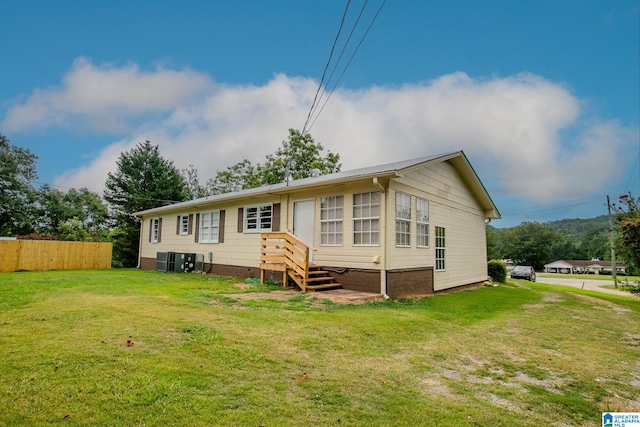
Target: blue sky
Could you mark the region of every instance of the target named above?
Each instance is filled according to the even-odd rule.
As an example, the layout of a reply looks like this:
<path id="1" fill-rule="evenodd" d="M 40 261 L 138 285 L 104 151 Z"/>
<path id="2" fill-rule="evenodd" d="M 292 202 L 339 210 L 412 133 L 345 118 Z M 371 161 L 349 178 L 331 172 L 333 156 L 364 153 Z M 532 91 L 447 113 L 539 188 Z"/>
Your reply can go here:
<path id="1" fill-rule="evenodd" d="M 344 70 L 336 89 L 310 130 L 316 141 L 342 156 L 343 170 L 463 149 L 504 216 L 495 226 L 509 226 L 524 222 L 605 215 L 605 198 L 630 191 L 640 195 L 638 2 L 633 0 L 450 1 L 444 2 L 387 0 L 346 71 L 345 64 L 384 0 L 369 0 L 329 89 Z M 180 169 L 194 164 L 203 181 L 244 158 L 259 162 L 286 138 L 288 128 L 302 128 L 348 1 L 309 2 L 292 0 L 220 2 L 216 1 L 20 1 L 3 2 L 0 8 L 5 36 L 2 47 L 4 65 L 0 82 L 0 131 L 15 145 L 31 149 L 38 157 L 39 180 L 65 188 L 85 186 L 99 193 L 120 152 L 147 138 Z M 352 0 L 347 14 L 336 56 L 366 1 Z"/>

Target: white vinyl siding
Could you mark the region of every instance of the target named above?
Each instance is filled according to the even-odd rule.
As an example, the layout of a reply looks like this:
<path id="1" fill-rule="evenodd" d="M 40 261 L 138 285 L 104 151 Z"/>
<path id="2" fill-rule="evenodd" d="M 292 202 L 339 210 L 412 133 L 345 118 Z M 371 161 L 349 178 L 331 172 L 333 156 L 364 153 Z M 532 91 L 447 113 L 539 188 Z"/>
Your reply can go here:
<path id="1" fill-rule="evenodd" d="M 354 194 L 353 199 L 353 244 L 356 246 L 379 246 L 380 238 L 380 192 L 369 192 Z"/>
<path id="2" fill-rule="evenodd" d="M 446 268 L 446 249 L 445 232 L 445 228 L 441 227 L 435 227 L 435 250 L 436 252 L 435 257 L 436 267 L 436 271 L 444 271 Z"/>
<path id="3" fill-rule="evenodd" d="M 321 198 L 321 217 L 320 221 L 321 227 L 321 246 L 342 246 L 343 242 L 343 208 L 344 200 L 343 196 L 330 196 Z"/>
<path id="4" fill-rule="evenodd" d="M 273 206 L 271 203 L 265 204 L 250 206 L 246 206 L 244 209 L 244 232 L 247 233 L 256 232 L 271 231 L 272 227 L 272 219 Z"/>
<path id="5" fill-rule="evenodd" d="M 403 247 L 411 247 L 411 196 L 398 192 L 396 192 L 396 205 L 395 209 L 396 229 L 396 246 Z"/>
<path id="6" fill-rule="evenodd" d="M 213 210 L 215 211 L 201 212 L 200 217 L 199 243 L 219 243 L 220 210 Z"/>
<path id="7" fill-rule="evenodd" d="M 429 202 L 426 200 L 417 197 L 416 204 L 416 220 L 417 224 L 416 228 L 417 234 L 417 247 L 424 248 L 429 248 Z"/>
<path id="8" fill-rule="evenodd" d="M 151 235 L 150 242 L 153 243 L 158 243 L 159 239 L 160 227 L 160 219 L 158 218 L 153 218 L 151 222 Z"/>

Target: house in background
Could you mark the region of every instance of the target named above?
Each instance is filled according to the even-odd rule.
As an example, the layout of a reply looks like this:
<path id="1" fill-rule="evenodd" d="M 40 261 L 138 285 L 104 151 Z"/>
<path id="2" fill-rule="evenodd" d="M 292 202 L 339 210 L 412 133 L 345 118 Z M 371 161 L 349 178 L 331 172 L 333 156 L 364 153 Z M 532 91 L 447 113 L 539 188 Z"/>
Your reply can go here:
<path id="1" fill-rule="evenodd" d="M 560 260 L 544 265 L 544 271 L 547 273 L 572 274 L 611 274 L 612 270 L 612 265 L 611 261 L 602 261 L 598 259 L 591 260 Z M 626 273 L 626 265 L 622 262 L 616 262 L 616 272 L 624 274 Z"/>
<path id="2" fill-rule="evenodd" d="M 322 289 L 338 282 L 343 288 L 397 297 L 429 294 L 436 291 L 483 282 L 487 277 L 485 223 L 501 217 L 498 210 L 463 152 L 452 153 L 302 179 L 284 183 L 207 197 L 143 211 L 136 214 L 142 221 L 139 266 L 144 269 L 166 268 L 167 254 L 195 257 L 204 272 L 221 275 L 247 277 L 266 277 L 281 281 L 291 276 L 305 290 Z M 295 252 L 304 260 L 299 266 L 290 266 L 281 251 Z M 293 268 L 301 268 L 299 275 Z M 326 282 L 326 286 L 312 284 Z"/>

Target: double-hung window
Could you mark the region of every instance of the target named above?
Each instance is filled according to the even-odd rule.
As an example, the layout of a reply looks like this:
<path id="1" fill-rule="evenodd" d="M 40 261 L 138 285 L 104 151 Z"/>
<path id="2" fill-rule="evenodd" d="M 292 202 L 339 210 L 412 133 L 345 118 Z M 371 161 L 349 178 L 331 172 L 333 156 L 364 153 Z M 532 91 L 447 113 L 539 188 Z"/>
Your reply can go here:
<path id="1" fill-rule="evenodd" d="M 429 247 L 429 202 L 426 200 L 418 198 L 416 201 L 417 242 L 417 247 L 420 247 L 424 248 Z"/>
<path id="2" fill-rule="evenodd" d="M 445 228 L 441 227 L 435 227 L 435 253 L 436 271 L 444 271 L 446 266 L 445 261 L 445 246 Z"/>
<path id="3" fill-rule="evenodd" d="M 244 208 L 244 232 L 256 232 L 271 231 L 272 228 L 273 204 L 262 204 L 260 205 L 248 206 Z"/>
<path id="4" fill-rule="evenodd" d="M 203 212 L 200 214 L 200 218 L 199 243 L 219 243 L 220 217 L 220 210 L 212 210 L 214 211 Z"/>
<path id="5" fill-rule="evenodd" d="M 353 199 L 353 244 L 363 246 L 379 246 L 380 198 L 380 192 L 366 192 L 354 194 Z"/>
<path id="6" fill-rule="evenodd" d="M 185 235 L 189 234 L 189 214 L 184 214 L 179 216 L 179 235 Z"/>
<path id="7" fill-rule="evenodd" d="M 331 196 L 321 198 L 321 217 L 320 221 L 321 225 L 321 245 L 328 246 L 341 246 L 343 243 L 343 196 Z"/>
<path id="8" fill-rule="evenodd" d="M 151 227 L 150 242 L 153 243 L 157 243 L 159 242 L 160 230 L 160 218 L 153 218 L 151 221 Z"/>
<path id="9" fill-rule="evenodd" d="M 402 193 L 396 192 L 396 246 L 403 247 L 411 247 L 411 196 Z"/>

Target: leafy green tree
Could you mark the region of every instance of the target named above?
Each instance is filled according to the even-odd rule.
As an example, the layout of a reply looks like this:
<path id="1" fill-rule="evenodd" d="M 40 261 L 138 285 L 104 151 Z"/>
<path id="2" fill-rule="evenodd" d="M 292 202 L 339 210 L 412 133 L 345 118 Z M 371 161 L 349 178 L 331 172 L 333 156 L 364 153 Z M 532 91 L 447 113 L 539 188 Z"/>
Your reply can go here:
<path id="1" fill-rule="evenodd" d="M 67 240 L 85 240 L 100 241 L 105 239 L 109 225 L 109 218 L 107 208 L 98 195 L 85 188 L 79 190 L 71 189 L 65 193 L 44 184 L 36 193 L 36 227 L 39 233 L 46 235 L 63 236 L 61 235 L 74 236 L 74 238 L 63 238 Z M 68 232 L 70 224 L 83 230 L 83 233 L 72 233 Z"/>
<path id="2" fill-rule="evenodd" d="M 587 231 L 579 246 L 577 259 L 596 259 L 605 260 L 610 259 L 610 246 L 609 237 L 601 231 L 594 229 Z"/>
<path id="3" fill-rule="evenodd" d="M 36 169 L 37 156 L 27 149 L 10 145 L 8 140 L 5 136 L 0 134 L 0 235 L 7 236 L 26 234 L 33 231 L 32 222 L 32 206 L 34 198 L 34 189 L 31 182 L 37 178 Z"/>
<path id="4" fill-rule="evenodd" d="M 246 157 L 244 160 L 230 167 L 223 171 L 218 171 L 215 178 L 208 180 L 206 187 L 211 194 L 221 194 L 236 191 L 239 189 L 246 189 L 259 187 L 262 184 L 256 167 Z"/>
<path id="5" fill-rule="evenodd" d="M 533 222 L 525 222 L 517 226 L 512 228 L 504 233 L 504 256 L 513 260 L 515 264 L 529 265 L 533 267 L 537 270 L 541 270 L 545 264 L 551 260 L 552 247 L 557 235 L 550 226 Z"/>
<path id="6" fill-rule="evenodd" d="M 486 229 L 487 258 L 487 260 L 498 260 L 503 258 L 502 251 L 502 243 L 501 234 L 504 232 L 491 226 L 487 226 Z"/>
<path id="7" fill-rule="evenodd" d="M 186 185 L 187 194 L 189 199 L 192 200 L 204 197 L 208 195 L 207 187 L 201 185 L 198 176 L 198 172 L 194 165 L 190 165 L 186 168 L 181 170 L 181 175 Z"/>
<path id="8" fill-rule="evenodd" d="M 128 267 L 136 266 L 138 254 L 140 221 L 131 214 L 137 212 L 189 199 L 186 183 L 178 170 L 171 161 L 164 159 L 160 154 L 158 146 L 151 145 L 150 141 L 144 141 L 128 151 L 122 152 L 118 160 L 116 172 L 108 174 L 104 196 L 111 207 L 118 231 L 111 234 L 114 244 L 114 264 Z"/>
<path id="9" fill-rule="evenodd" d="M 331 152 L 323 154 L 324 148 L 320 143 L 316 143 L 310 134 L 301 135 L 298 130 L 290 129 L 288 139 L 282 142 L 282 146 L 274 153 L 267 156 L 264 163 L 254 165 L 248 158 L 222 171 L 218 171 L 215 178 L 209 180 L 205 186 L 210 194 L 221 194 L 240 190 L 281 183 L 288 179 L 292 180 L 310 177 L 314 169 L 318 170 L 321 175 L 340 171 L 341 165 L 339 161 L 340 156 Z"/>
<path id="10" fill-rule="evenodd" d="M 619 203 L 616 207 L 617 211 L 616 217 L 618 237 L 617 249 L 622 259 L 624 259 L 633 272 L 640 270 L 640 197 L 636 199 L 630 194 L 626 194 L 619 197 Z"/>
<path id="11" fill-rule="evenodd" d="M 282 146 L 273 154 L 268 155 L 264 164 L 258 167 L 258 172 L 261 178 L 261 185 L 267 185 L 281 183 L 288 179 L 298 179 L 310 177 L 313 169 L 318 170 L 321 175 L 338 172 L 341 167 L 339 154 L 329 152 L 323 156 L 321 151 L 325 150 L 320 143 L 316 143 L 311 135 L 307 133 L 303 135 L 297 130 L 289 129 L 288 139 L 282 142 Z"/>

